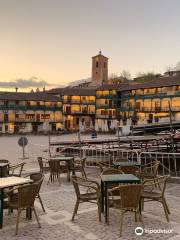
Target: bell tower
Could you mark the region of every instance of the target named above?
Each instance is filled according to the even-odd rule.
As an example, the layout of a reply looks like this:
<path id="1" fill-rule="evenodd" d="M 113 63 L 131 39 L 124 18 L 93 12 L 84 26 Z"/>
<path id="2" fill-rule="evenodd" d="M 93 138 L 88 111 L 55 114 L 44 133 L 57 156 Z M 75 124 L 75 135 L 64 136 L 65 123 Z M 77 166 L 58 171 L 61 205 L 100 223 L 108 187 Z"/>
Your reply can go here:
<path id="1" fill-rule="evenodd" d="M 93 57 L 92 58 L 92 82 L 96 82 L 97 84 L 99 83 L 103 84 L 102 83 L 108 80 L 108 58 L 102 55 L 101 51 L 99 51 L 99 54 Z"/>

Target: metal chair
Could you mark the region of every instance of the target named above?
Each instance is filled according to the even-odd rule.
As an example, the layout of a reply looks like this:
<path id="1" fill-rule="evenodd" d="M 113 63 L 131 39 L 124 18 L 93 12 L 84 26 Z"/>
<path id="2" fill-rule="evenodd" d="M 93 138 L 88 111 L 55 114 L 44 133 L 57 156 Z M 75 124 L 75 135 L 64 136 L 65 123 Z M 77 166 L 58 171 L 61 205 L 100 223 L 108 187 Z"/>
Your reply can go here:
<path id="1" fill-rule="evenodd" d="M 78 209 L 80 203 L 87 202 L 89 202 L 96 203 L 98 207 L 98 211 L 99 221 L 101 221 L 101 199 L 100 188 L 99 184 L 95 181 L 88 180 L 83 178 L 80 178 L 76 176 L 72 176 L 71 178 L 72 180 L 76 195 L 77 198 L 75 206 L 72 217 L 72 221 L 74 221 L 74 218 L 77 213 Z M 82 194 L 80 187 L 83 187 L 83 189 L 87 189 L 86 190 L 85 194 L 84 191 Z"/>

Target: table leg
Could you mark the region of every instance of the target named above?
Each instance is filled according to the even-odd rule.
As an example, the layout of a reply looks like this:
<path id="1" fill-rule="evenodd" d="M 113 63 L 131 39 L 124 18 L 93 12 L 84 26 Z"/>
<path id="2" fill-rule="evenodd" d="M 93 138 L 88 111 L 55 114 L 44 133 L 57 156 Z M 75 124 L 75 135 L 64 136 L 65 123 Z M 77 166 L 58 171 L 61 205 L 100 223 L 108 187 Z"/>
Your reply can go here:
<path id="1" fill-rule="evenodd" d="M 103 214 L 104 210 L 104 184 L 102 180 L 101 182 L 101 211 Z"/>
<path id="2" fill-rule="evenodd" d="M 71 164 L 73 167 L 72 166 L 73 171 L 72 169 L 72 175 L 76 176 L 75 175 L 74 164 L 74 158 L 71 162 Z"/>
<path id="3" fill-rule="evenodd" d="M 107 196 L 107 183 L 103 184 L 105 185 L 104 188 L 105 202 L 105 221 L 107 224 L 107 207 L 108 209 L 107 203 L 108 205 Z"/>
<path id="4" fill-rule="evenodd" d="M 4 192 L 3 194 L 3 189 L 1 189 L 0 193 L 1 197 L 0 202 L 0 228 L 4 227 L 3 226 L 3 198 Z"/>
<path id="5" fill-rule="evenodd" d="M 70 182 L 70 170 L 71 162 L 69 160 L 67 163 L 66 161 L 68 173 L 68 182 Z"/>

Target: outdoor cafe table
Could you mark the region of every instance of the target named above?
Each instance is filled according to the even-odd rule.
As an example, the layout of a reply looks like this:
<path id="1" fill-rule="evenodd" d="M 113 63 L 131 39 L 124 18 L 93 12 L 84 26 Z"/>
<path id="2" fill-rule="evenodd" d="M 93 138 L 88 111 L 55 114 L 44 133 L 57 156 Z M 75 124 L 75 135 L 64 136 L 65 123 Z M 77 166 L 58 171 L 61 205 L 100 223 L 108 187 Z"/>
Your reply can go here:
<path id="1" fill-rule="evenodd" d="M 68 177 L 68 181 L 70 181 L 70 177 L 71 165 L 73 164 L 74 158 L 73 156 L 58 156 L 56 157 L 51 157 L 50 160 L 54 160 L 61 161 L 66 163 L 69 174 Z M 74 169 L 72 172 L 74 176 L 75 174 Z"/>
<path id="2" fill-rule="evenodd" d="M 107 192 L 108 186 L 109 186 L 115 183 L 119 184 L 140 183 L 140 179 L 134 175 L 132 174 L 114 174 L 110 175 L 101 175 L 101 211 L 104 212 L 104 204 L 105 206 L 105 221 L 107 224 L 107 211 L 108 205 L 107 207 L 108 202 L 107 197 Z"/>
<path id="3" fill-rule="evenodd" d="M 33 181 L 27 178 L 17 177 L 12 176 L 10 177 L 6 177 L 0 178 L 0 198 L 1 196 L 0 203 L 0 228 L 2 228 L 3 224 L 3 199 L 4 201 L 3 196 L 3 192 L 5 188 L 12 187 L 25 184 L 33 182 Z"/>

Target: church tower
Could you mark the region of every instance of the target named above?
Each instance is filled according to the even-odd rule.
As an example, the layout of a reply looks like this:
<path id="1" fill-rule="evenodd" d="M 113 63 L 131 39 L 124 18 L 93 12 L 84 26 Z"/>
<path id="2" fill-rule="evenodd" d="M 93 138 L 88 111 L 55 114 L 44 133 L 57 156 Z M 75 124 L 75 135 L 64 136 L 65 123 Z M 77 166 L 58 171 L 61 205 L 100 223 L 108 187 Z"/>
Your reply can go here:
<path id="1" fill-rule="evenodd" d="M 108 58 L 102 55 L 100 50 L 99 53 L 99 54 L 93 57 L 92 58 L 92 82 L 96 82 L 97 85 L 102 83 L 108 80 Z"/>

